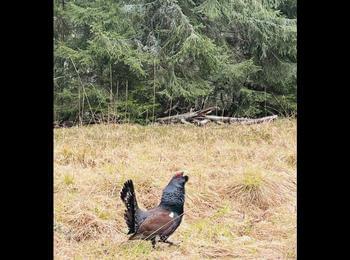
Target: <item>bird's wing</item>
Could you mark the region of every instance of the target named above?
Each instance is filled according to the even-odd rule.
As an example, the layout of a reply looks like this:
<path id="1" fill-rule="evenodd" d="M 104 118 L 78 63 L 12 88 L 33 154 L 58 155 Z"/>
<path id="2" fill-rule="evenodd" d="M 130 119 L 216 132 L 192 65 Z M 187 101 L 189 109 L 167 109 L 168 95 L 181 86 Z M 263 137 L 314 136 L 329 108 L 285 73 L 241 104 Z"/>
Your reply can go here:
<path id="1" fill-rule="evenodd" d="M 175 218 L 174 213 L 172 215 L 169 211 L 161 209 L 160 209 L 155 211 L 144 220 L 134 235 L 129 238 L 132 239 L 147 239 L 160 234 L 167 230 L 173 226 L 175 222 Z"/>

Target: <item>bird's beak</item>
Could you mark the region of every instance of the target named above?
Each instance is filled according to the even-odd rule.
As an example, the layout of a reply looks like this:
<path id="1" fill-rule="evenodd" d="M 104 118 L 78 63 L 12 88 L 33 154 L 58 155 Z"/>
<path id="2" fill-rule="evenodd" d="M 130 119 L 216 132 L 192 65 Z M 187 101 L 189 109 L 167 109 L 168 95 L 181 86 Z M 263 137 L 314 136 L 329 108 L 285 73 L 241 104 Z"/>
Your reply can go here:
<path id="1" fill-rule="evenodd" d="M 188 176 L 184 176 L 185 180 L 185 184 L 188 180 L 190 178 Z"/>

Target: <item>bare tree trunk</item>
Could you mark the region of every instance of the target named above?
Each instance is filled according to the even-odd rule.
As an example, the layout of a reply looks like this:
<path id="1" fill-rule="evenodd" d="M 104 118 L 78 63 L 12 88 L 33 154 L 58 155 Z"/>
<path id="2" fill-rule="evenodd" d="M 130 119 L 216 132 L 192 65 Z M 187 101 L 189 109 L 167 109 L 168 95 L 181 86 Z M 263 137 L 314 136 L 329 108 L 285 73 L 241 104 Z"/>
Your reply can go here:
<path id="1" fill-rule="evenodd" d="M 115 112 L 118 117 L 118 99 L 119 85 L 119 80 L 117 80 L 117 85 L 116 94 L 115 105 L 116 107 Z"/>
<path id="2" fill-rule="evenodd" d="M 128 81 L 126 81 L 126 96 L 125 111 L 125 121 L 127 121 L 127 116 L 128 102 Z"/>
<path id="3" fill-rule="evenodd" d="M 110 117 L 113 104 L 113 91 L 112 86 L 113 88 L 112 83 L 112 65 L 110 62 L 110 98 L 109 98 L 110 100 L 108 108 L 108 125 L 110 122 Z"/>
<path id="4" fill-rule="evenodd" d="M 156 97 L 155 82 L 155 74 L 156 76 L 155 67 L 155 59 L 154 61 L 153 71 L 154 69 L 153 73 L 154 71 L 153 77 L 154 75 L 153 84 L 153 102 L 152 117 L 152 121 L 154 124 L 155 118 L 155 101 Z"/>
<path id="5" fill-rule="evenodd" d="M 266 106 L 267 98 L 266 85 L 264 89 L 265 94 L 265 98 L 264 107 L 265 117 L 267 115 L 266 110 Z"/>
<path id="6" fill-rule="evenodd" d="M 82 111 L 81 112 L 82 116 L 81 117 L 83 122 L 84 116 L 84 109 L 85 97 L 84 93 L 85 93 L 84 85 L 82 84 L 83 95 L 82 96 Z"/>
<path id="7" fill-rule="evenodd" d="M 177 108 L 178 107 L 180 102 L 179 101 L 172 107 L 171 107 L 165 111 L 164 110 L 164 114 L 168 114 L 170 110 L 173 110 Z"/>
<path id="8" fill-rule="evenodd" d="M 168 118 L 169 117 L 170 119 L 171 115 L 170 117 L 171 113 L 172 108 L 171 110 L 172 106 L 172 96 L 170 99 L 170 105 Z"/>
<path id="9" fill-rule="evenodd" d="M 80 89 L 81 87 L 79 84 L 78 89 L 78 114 L 79 126 L 83 125 L 82 124 L 81 111 L 81 100 L 80 102 L 81 97 L 81 93 Z"/>
<path id="10" fill-rule="evenodd" d="M 88 107 L 89 105 L 90 112 L 94 122 L 95 122 L 94 115 L 94 113 L 90 104 L 89 101 L 87 93 L 86 93 L 84 85 L 80 76 L 74 62 L 72 58 L 70 56 L 70 59 L 76 72 L 79 79 L 82 91 L 83 99 L 82 103 L 83 103 L 81 108 L 80 104 L 81 92 L 80 88 L 78 88 L 79 108 L 79 119 L 80 125 L 82 125 L 82 121 L 84 112 L 84 104 L 85 96 L 86 96 Z M 91 123 L 91 120 L 90 121 Z"/>

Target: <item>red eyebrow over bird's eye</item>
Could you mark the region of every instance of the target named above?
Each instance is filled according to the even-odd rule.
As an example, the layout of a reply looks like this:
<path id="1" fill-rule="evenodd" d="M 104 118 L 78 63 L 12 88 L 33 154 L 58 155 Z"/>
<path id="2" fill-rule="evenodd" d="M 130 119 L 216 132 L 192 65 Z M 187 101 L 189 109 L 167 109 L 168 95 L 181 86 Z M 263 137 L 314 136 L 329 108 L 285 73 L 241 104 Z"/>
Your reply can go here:
<path id="1" fill-rule="evenodd" d="M 182 177 L 183 176 L 183 172 L 178 172 L 174 175 L 178 178 L 179 177 Z"/>

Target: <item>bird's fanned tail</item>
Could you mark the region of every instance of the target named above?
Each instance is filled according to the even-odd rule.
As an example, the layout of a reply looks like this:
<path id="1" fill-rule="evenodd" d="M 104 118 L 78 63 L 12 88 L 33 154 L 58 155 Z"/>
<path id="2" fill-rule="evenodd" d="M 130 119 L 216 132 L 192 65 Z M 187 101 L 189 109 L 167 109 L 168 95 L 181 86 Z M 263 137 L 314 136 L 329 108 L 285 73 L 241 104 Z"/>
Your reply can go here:
<path id="1" fill-rule="evenodd" d="M 120 193 L 120 196 L 122 200 L 126 207 L 125 213 L 124 214 L 124 218 L 127 224 L 129 230 L 128 234 L 131 234 L 136 232 L 136 212 L 138 208 L 134 187 L 132 180 L 129 180 L 125 182 L 123 187 Z"/>

